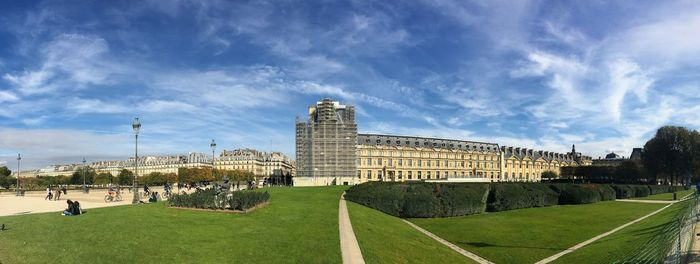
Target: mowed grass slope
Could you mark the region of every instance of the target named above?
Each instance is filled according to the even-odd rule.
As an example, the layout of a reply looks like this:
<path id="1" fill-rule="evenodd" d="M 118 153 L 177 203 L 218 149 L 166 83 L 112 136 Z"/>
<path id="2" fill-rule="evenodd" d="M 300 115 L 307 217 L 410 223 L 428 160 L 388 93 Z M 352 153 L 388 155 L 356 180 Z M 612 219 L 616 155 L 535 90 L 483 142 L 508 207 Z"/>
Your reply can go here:
<path id="1" fill-rule="evenodd" d="M 609 263 L 613 262 L 622 263 L 655 263 L 666 254 L 665 250 L 671 245 L 660 240 L 663 236 L 668 236 L 669 229 L 673 229 L 677 222 L 676 218 L 679 213 L 685 212 L 684 206 L 688 205 L 689 201 L 677 203 L 666 209 L 642 221 L 629 226 L 619 231 L 577 250 L 558 259 L 553 263 Z"/>
<path id="2" fill-rule="evenodd" d="M 400 219 L 373 209 L 351 202 L 347 202 L 348 208 L 354 231 L 366 263 L 476 263 L 456 252 L 414 229 Z"/>
<path id="3" fill-rule="evenodd" d="M 294 188 L 276 188 L 266 189 L 271 193 L 270 205 L 247 214 L 234 214 L 193 211 L 169 208 L 163 203 L 95 209 L 89 210 L 84 216 L 66 217 L 53 213 L 18 216 L 0 217 L 0 223 L 5 223 L 10 230 L 0 233 L 0 263 L 70 263 L 81 262 L 104 263 L 331 263 L 341 263 L 338 224 L 338 200 L 345 187 Z"/>
<path id="4" fill-rule="evenodd" d="M 652 204 L 617 202 L 612 201 L 583 205 L 562 205 L 549 207 L 524 209 L 460 217 L 432 219 L 410 219 L 410 221 L 453 243 L 486 259 L 498 263 L 533 263 L 570 247 L 649 213 L 664 206 L 664 204 Z"/>
<path id="5" fill-rule="evenodd" d="M 673 199 L 673 193 L 664 193 L 660 194 L 652 195 L 646 197 L 634 198 L 632 199 L 645 200 L 657 200 L 672 201 Z M 677 194 L 677 199 L 680 200 L 685 197 L 695 192 L 695 189 L 688 189 L 690 190 L 678 191 Z"/>

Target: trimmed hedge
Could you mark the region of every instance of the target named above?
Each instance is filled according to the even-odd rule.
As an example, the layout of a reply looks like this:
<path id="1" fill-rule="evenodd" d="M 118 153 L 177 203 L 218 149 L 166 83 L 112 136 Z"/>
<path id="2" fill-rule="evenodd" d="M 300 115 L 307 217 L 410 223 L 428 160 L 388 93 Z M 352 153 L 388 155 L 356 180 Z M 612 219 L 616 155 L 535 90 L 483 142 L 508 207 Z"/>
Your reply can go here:
<path id="1" fill-rule="evenodd" d="M 526 184 L 520 183 L 495 183 L 491 185 L 491 190 L 488 198 L 487 211 L 494 212 L 516 209 L 524 208 L 549 206 L 558 204 L 559 194 L 552 189 L 548 185 L 533 183 Z"/>
<path id="2" fill-rule="evenodd" d="M 408 218 L 446 217 L 478 214 L 486 211 L 495 212 L 516 209 L 548 206 L 560 204 L 585 204 L 618 199 L 623 199 L 646 196 L 660 192 L 668 192 L 676 189 L 681 190 L 685 188 L 681 186 L 614 185 L 600 184 L 575 184 L 567 183 L 555 184 L 533 183 L 493 183 L 487 184 L 473 183 L 379 182 L 369 182 L 350 187 L 346 192 L 346 199 L 378 210 L 394 216 Z"/>
<path id="3" fill-rule="evenodd" d="M 408 218 L 447 217 L 483 213 L 485 208 L 488 189 L 488 184 L 476 184 L 454 183 L 447 184 L 437 183 L 399 183 L 377 182 L 370 182 L 353 186 L 346 191 L 345 199 L 354 202 L 370 207 L 394 216 Z"/>
<path id="4" fill-rule="evenodd" d="M 606 201 L 615 200 L 616 198 L 616 194 L 615 190 L 611 185 L 603 184 L 598 184 L 597 186 L 599 193 L 601 197 L 601 201 Z"/>
<path id="5" fill-rule="evenodd" d="M 206 209 L 246 210 L 268 201 L 270 197 L 269 193 L 265 192 L 243 191 L 232 192 L 227 196 L 222 193 L 217 196 L 215 189 L 207 189 L 205 190 L 198 190 L 189 194 L 175 194 L 168 200 L 170 205 L 170 206 Z M 220 201 L 218 204 L 216 200 Z"/>
<path id="6" fill-rule="evenodd" d="M 556 185 L 551 185 L 553 189 L 559 193 L 559 197 L 558 204 L 582 204 L 595 203 L 601 201 L 601 194 L 597 185 L 589 184 L 580 185 L 576 184 L 554 184 Z"/>

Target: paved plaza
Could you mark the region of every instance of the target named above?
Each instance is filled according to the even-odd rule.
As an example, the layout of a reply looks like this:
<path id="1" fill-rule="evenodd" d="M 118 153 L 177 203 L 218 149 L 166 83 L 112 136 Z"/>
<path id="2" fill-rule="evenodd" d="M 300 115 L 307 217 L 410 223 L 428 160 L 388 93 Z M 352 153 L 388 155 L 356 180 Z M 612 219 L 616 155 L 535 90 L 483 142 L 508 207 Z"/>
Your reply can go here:
<path id="1" fill-rule="evenodd" d="M 24 197 L 16 197 L 14 192 L 6 192 L 0 193 L 0 216 L 18 215 L 48 212 L 61 212 L 67 207 L 66 200 L 76 200 L 80 202 L 82 208 L 86 210 L 93 208 L 126 205 L 131 204 L 133 195 L 125 188 L 122 194 L 122 201 L 106 203 L 103 198 L 107 193 L 106 189 L 93 189 L 88 195 L 79 190 L 69 190 L 67 195 L 61 195 L 60 200 L 56 201 L 43 200 L 46 195 L 45 191 L 38 191 L 26 192 Z M 151 188 L 152 191 L 157 191 L 160 195 L 163 191 L 162 187 Z M 142 201 L 147 202 L 147 199 L 142 199 Z"/>

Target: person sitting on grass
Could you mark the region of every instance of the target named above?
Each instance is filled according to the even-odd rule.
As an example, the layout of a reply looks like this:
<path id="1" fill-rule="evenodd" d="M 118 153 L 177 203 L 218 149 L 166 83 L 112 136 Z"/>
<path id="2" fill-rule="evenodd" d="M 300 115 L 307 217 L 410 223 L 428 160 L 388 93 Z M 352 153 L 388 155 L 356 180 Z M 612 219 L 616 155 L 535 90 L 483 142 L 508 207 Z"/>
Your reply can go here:
<path id="1" fill-rule="evenodd" d="M 80 203 L 78 201 L 74 201 L 73 204 L 73 209 L 72 214 L 75 215 L 81 215 L 83 212 Z"/>
<path id="2" fill-rule="evenodd" d="M 67 202 L 68 208 L 63 211 L 62 215 L 67 216 L 71 216 L 73 215 L 72 211 L 73 212 L 74 205 L 73 201 L 69 199 Z"/>
<path id="3" fill-rule="evenodd" d="M 149 202 L 151 203 L 156 202 L 157 202 L 157 195 L 156 197 L 157 192 L 154 192 L 150 194 Z"/>

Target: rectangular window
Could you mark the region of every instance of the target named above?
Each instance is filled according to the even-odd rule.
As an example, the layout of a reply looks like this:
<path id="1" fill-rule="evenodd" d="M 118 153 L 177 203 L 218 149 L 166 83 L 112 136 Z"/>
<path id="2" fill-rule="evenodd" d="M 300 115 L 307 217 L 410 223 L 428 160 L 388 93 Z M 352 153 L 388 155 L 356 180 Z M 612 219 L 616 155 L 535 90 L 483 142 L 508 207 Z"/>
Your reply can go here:
<path id="1" fill-rule="evenodd" d="M 398 159 L 398 166 L 402 166 L 402 165 L 403 161 L 402 163 L 403 159 Z"/>
<path id="2" fill-rule="evenodd" d="M 358 169 L 357 174 L 358 179 L 361 178 L 361 171 L 359 170 Z"/>
<path id="3" fill-rule="evenodd" d="M 402 171 L 398 171 L 398 179 L 401 179 L 399 180 L 403 179 L 403 175 Z"/>
<path id="4" fill-rule="evenodd" d="M 381 170 L 378 170 L 377 173 L 377 179 L 382 180 L 383 180 L 383 175 Z"/>
<path id="5" fill-rule="evenodd" d="M 392 160 L 392 158 L 388 158 L 388 164 L 386 165 L 391 166 L 393 165 Z"/>
<path id="6" fill-rule="evenodd" d="M 422 179 L 422 174 L 421 176 L 422 172 L 420 171 L 418 171 L 417 178 L 417 179 L 421 180 L 419 179 Z"/>
<path id="7" fill-rule="evenodd" d="M 413 166 L 413 161 L 414 160 L 410 159 L 408 161 L 408 166 L 411 167 Z"/>
<path id="8" fill-rule="evenodd" d="M 372 174 L 370 170 L 368 170 L 367 173 L 367 179 L 372 179 Z"/>
<path id="9" fill-rule="evenodd" d="M 372 165 L 372 163 L 371 158 L 367 158 L 367 164 L 365 165 L 370 166 Z"/>
<path id="10" fill-rule="evenodd" d="M 417 166 L 420 167 L 422 166 L 422 162 L 419 158 L 417 161 Z"/>
<path id="11" fill-rule="evenodd" d="M 444 173 L 444 177 L 447 178 L 448 177 L 448 173 L 446 170 Z"/>
<path id="12" fill-rule="evenodd" d="M 382 165 L 382 158 L 378 158 L 377 165 Z"/>
<path id="13" fill-rule="evenodd" d="M 427 179 L 431 179 L 431 173 L 429 170 L 427 173 L 427 177 L 426 175 Z"/>
<path id="14" fill-rule="evenodd" d="M 412 171 L 408 171 L 408 179 L 411 180 L 412 178 Z"/>
<path id="15" fill-rule="evenodd" d="M 438 159 L 436 162 L 436 167 L 440 167 L 440 163 L 441 163 Z"/>

